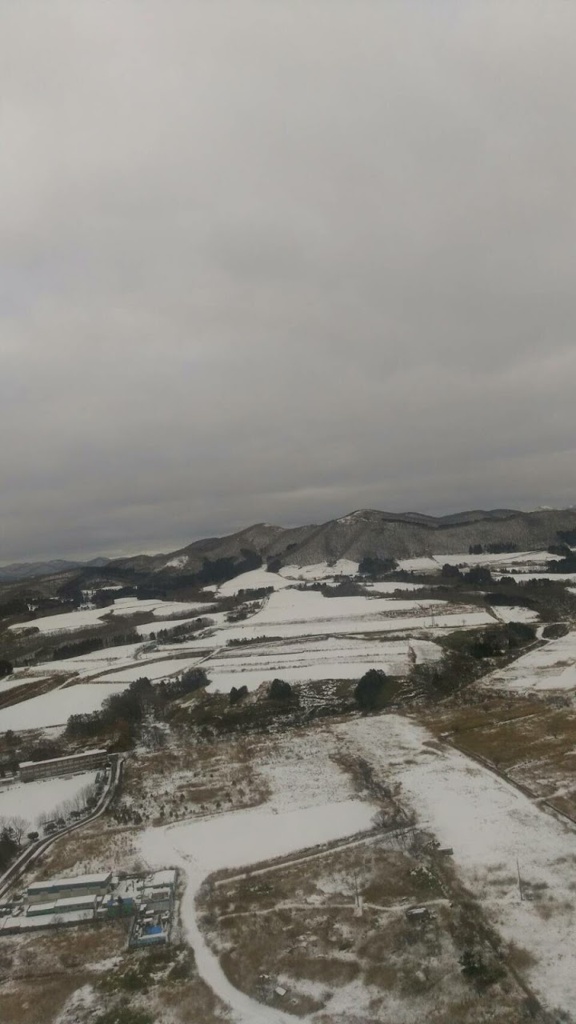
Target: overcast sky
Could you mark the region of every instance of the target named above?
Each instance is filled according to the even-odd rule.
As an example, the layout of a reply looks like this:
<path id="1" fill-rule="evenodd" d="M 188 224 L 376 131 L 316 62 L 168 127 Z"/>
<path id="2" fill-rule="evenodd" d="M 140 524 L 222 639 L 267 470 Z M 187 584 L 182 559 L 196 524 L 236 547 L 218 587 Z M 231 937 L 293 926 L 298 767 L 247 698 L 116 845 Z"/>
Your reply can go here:
<path id="1" fill-rule="evenodd" d="M 562 0 L 260 0 L 68 0 L 0 0 L 0 563 L 33 558 L 164 550 L 261 520 L 286 525 L 327 520 L 358 508 L 443 512 L 473 507 L 532 507 L 575 504 L 576 428 L 576 4 Z"/>

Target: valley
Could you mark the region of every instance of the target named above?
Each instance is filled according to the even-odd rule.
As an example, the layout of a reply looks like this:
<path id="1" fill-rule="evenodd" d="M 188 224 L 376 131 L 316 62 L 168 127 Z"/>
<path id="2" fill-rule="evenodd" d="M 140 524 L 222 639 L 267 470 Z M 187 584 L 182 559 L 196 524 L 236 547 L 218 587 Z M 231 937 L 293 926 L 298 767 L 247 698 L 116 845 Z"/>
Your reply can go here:
<path id="1" fill-rule="evenodd" d="M 306 561 L 301 550 L 260 555 L 225 539 L 200 574 L 227 573 L 221 581 L 191 577 L 186 557 L 177 551 L 127 579 L 125 563 L 80 568 L 0 587 L 0 800 L 1 870 L 8 872 L 0 910 L 0 1018 L 12 1024 L 287 1024 L 358 1024 L 571 1022 L 574 1018 L 576 959 L 571 940 L 576 914 L 576 707 L 576 601 L 572 548 L 554 532 L 545 546 L 522 549 L 498 536 L 506 516 L 490 519 L 491 538 L 447 551 L 387 556 L 378 544 L 354 560 L 354 537 L 367 523 L 356 514 L 322 534 L 346 536 L 330 560 Z M 107 872 L 121 893 L 167 869 L 177 873 L 172 913 L 139 910 L 145 942 L 136 946 L 130 908 L 114 916 L 101 904 L 43 921 L 25 901 L 37 883 L 91 878 Z M 58 776 L 68 757 L 97 748 L 118 765 L 114 790 L 98 818 L 95 772 Z M 54 777 L 25 782 L 20 765 L 54 762 Z M 515 550 L 475 550 L 490 544 Z M 23 856 L 37 843 L 37 857 Z"/>

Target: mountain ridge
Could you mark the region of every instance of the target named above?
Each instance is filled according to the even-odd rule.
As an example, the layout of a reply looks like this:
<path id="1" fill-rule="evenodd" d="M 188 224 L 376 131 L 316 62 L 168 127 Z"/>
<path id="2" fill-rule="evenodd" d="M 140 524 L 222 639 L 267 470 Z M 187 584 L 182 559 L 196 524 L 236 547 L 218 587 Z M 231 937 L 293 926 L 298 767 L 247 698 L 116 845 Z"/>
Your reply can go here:
<path id="1" fill-rule="evenodd" d="M 199 571 L 206 560 L 240 558 L 249 553 L 259 555 L 264 560 L 278 560 L 285 564 L 305 565 L 344 558 L 359 561 L 366 555 L 399 559 L 464 551 L 474 544 L 513 544 L 520 550 L 537 550 L 559 542 L 559 531 L 576 531 L 576 507 L 561 510 L 542 509 L 529 512 L 510 509 L 472 510 L 436 517 L 418 513 L 389 513 L 371 509 L 361 509 L 325 523 L 294 527 L 282 527 L 259 523 L 222 537 L 201 539 L 167 554 L 113 560 L 109 568 L 145 570 L 153 573 L 166 572 L 174 575 Z"/>
<path id="2" fill-rule="evenodd" d="M 236 564 L 256 556 L 263 560 L 303 566 L 320 562 L 334 562 L 341 558 L 359 561 L 366 556 L 401 559 L 467 552 L 471 545 L 507 544 L 521 550 L 539 550 L 560 542 L 562 532 L 574 534 L 576 544 L 576 506 L 564 509 L 542 508 L 528 512 L 512 509 L 476 509 L 436 516 L 415 512 L 395 513 L 372 509 L 360 509 L 323 523 L 286 527 L 260 522 L 226 535 L 201 538 L 168 553 L 142 554 L 112 559 L 96 558 L 86 561 L 57 559 L 40 562 L 18 563 L 0 567 L 0 583 L 16 582 L 58 574 L 92 572 L 100 567 L 106 576 L 133 574 L 146 577 L 189 577 L 201 571 L 206 562 L 230 561 Z"/>

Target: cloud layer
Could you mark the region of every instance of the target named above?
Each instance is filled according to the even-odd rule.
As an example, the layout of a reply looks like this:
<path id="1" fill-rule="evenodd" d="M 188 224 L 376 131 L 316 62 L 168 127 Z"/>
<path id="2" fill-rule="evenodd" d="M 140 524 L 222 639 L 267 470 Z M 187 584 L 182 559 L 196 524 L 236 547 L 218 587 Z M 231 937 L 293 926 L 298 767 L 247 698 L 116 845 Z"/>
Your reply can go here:
<path id="1" fill-rule="evenodd" d="M 361 506 L 441 512 L 460 508 L 574 503 L 576 347 L 574 343 L 575 180 L 576 8 L 563 2 L 517 2 L 294 0 L 229 3 L 201 0 L 22 3 L 2 2 L 2 188 L 0 192 L 0 418 L 0 560 L 156 549 L 263 520 L 289 524 L 321 520 Z"/>

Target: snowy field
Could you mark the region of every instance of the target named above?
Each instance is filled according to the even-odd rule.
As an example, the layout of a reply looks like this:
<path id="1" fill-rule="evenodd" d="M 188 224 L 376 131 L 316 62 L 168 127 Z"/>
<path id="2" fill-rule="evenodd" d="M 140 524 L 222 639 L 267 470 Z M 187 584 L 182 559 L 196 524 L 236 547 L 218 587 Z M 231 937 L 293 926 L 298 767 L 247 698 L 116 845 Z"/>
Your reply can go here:
<path id="1" fill-rule="evenodd" d="M 422 660 L 437 656 L 438 650 L 432 643 L 425 649 L 421 643 L 448 630 L 491 624 L 496 620 L 489 610 L 454 605 L 438 599 L 417 600 L 417 596 L 398 599 L 374 589 L 374 597 L 359 596 L 328 598 L 316 591 L 301 591 L 282 580 L 281 586 L 266 599 L 256 613 L 239 623 L 227 623 L 227 612 L 209 613 L 210 626 L 193 639 L 158 645 L 153 641 L 108 648 L 77 657 L 41 664 L 25 671 L 27 677 L 64 673 L 91 682 L 125 685 L 143 676 L 155 681 L 171 677 L 202 662 L 210 677 L 212 690 L 228 692 L 231 687 L 245 685 L 252 690 L 278 675 L 291 683 L 358 678 L 370 667 L 380 667 L 391 674 L 406 674 L 420 649 Z M 66 690 L 72 709 L 63 717 L 61 698 L 51 694 L 28 701 L 21 711 L 11 709 L 5 713 L 16 723 L 4 728 L 24 728 L 27 719 L 32 727 L 61 725 L 71 713 L 90 712 L 100 706 L 104 692 L 98 683 L 97 688 Z M 125 615 L 141 604 L 150 612 L 157 602 L 136 602 L 128 598 L 116 603 Z M 272 642 L 247 647 L 229 646 L 229 641 L 268 639 Z M 249 573 L 237 578 L 235 585 L 263 582 Z M 385 634 L 406 635 L 403 641 L 383 641 Z M 163 602 L 162 613 L 173 610 L 173 603 Z M 161 625 L 155 622 L 146 626 L 146 632 Z M 189 610 L 198 611 L 199 605 L 188 605 Z"/>
<path id="2" fill-rule="evenodd" d="M 434 833 L 441 845 L 454 849 L 454 864 L 468 887 L 479 900 L 503 938 L 527 950 L 535 959 L 534 965 L 523 970 L 545 1005 L 572 1013 L 576 1000 L 576 949 L 573 938 L 576 915 L 573 898 L 576 887 L 576 833 L 541 810 L 516 789 L 453 749 L 440 747 L 425 730 L 399 715 L 353 721 L 337 728 L 337 733 L 380 771 L 386 779 L 401 784 L 400 798 L 414 809 L 421 823 Z M 518 885 L 518 863 L 525 891 L 531 889 L 536 898 L 520 900 Z"/>
<path id="3" fill-rule="evenodd" d="M 20 623 L 9 626 L 11 630 L 17 632 L 31 628 L 38 629 L 40 633 L 48 634 L 83 629 L 100 626 L 102 618 L 111 609 L 101 609 L 78 610 L 73 612 L 39 618 L 24 623 Z"/>
<path id="4" fill-rule="evenodd" d="M 422 640 L 385 642 L 342 637 L 327 637 L 322 639 L 258 645 L 248 650 L 242 647 L 227 649 L 207 660 L 203 665 L 211 681 L 210 690 L 228 692 L 232 686 L 246 685 L 249 690 L 254 690 L 264 682 L 279 677 L 290 683 L 295 683 L 331 679 L 357 679 L 371 668 L 382 669 L 391 675 L 405 675 L 414 661 L 434 661 L 442 658 L 442 651 L 436 644 Z"/>
<path id="5" fill-rule="evenodd" d="M 486 610 L 471 611 L 467 608 L 448 612 L 437 611 L 430 606 L 425 607 L 413 605 L 412 614 L 398 614 L 398 608 L 386 615 L 382 612 L 370 615 L 360 613 L 355 617 L 336 616 L 332 618 L 324 617 L 312 618 L 307 621 L 299 619 L 270 622 L 263 621 L 254 616 L 244 624 L 231 627 L 214 636 L 211 641 L 216 647 L 229 640 L 248 639 L 253 640 L 262 637 L 293 638 L 303 636 L 382 633 L 416 633 L 439 634 L 447 630 L 494 624 L 494 617 Z M 442 601 L 436 607 L 447 607 Z M 408 602 L 393 602 L 396 606 Z"/>
<path id="6" fill-rule="evenodd" d="M 47 616 L 10 626 L 10 630 L 19 631 L 34 628 L 45 634 L 76 631 L 100 626 L 107 617 L 129 617 L 144 612 L 154 615 L 155 619 L 159 622 L 180 616 L 197 617 L 211 608 L 211 604 L 194 602 L 190 603 L 171 602 L 158 600 L 139 600 L 135 598 L 122 598 L 116 600 L 114 604 L 104 608 L 84 609 L 58 615 Z"/>
<path id="7" fill-rule="evenodd" d="M 142 642 L 137 644 L 130 644 L 107 648 L 89 653 L 78 657 L 53 661 L 21 670 L 15 670 L 14 677 L 18 677 L 19 672 L 26 673 L 26 678 L 34 677 L 36 681 L 48 672 L 52 674 L 64 674 L 69 675 L 75 673 L 82 678 L 93 677 L 116 667 L 128 667 L 140 658 L 142 652 L 146 650 L 146 644 Z"/>
<path id="8" fill-rule="evenodd" d="M 414 592 L 425 588 L 425 584 L 417 584 L 408 582 L 386 581 L 378 582 L 363 582 L 365 589 L 376 594 L 393 594 L 397 592 Z"/>
<path id="9" fill-rule="evenodd" d="M 107 683 L 86 683 L 55 690 L 0 710 L 0 733 L 10 730 L 40 729 L 55 726 L 65 725 L 70 715 L 92 713 L 100 709 L 106 698 L 125 689 L 127 684 L 119 685 Z"/>
<path id="10" fill-rule="evenodd" d="M 236 989 L 227 979 L 215 954 L 209 949 L 197 924 L 194 897 L 206 876 L 223 868 L 242 869 L 319 844 L 326 843 L 370 829 L 377 809 L 374 805 L 351 797 L 351 779 L 330 759 L 337 745 L 331 733 L 318 730 L 286 741 L 280 739 L 277 755 L 272 756 L 269 746 L 263 747 L 262 768 L 272 788 L 270 800 L 261 807 L 188 823 L 149 829 L 140 834 L 141 856 L 151 868 L 172 864 L 181 868 L 187 877 L 187 885 L 181 906 L 182 921 L 189 940 L 193 947 L 199 973 L 211 988 L 232 1010 L 235 1024 L 294 1024 L 294 1016 L 256 1002 Z"/>
<path id="11" fill-rule="evenodd" d="M 456 566 L 464 570 L 480 565 L 489 568 L 496 578 L 501 575 L 521 574 L 523 579 L 529 579 L 531 573 L 546 579 L 546 567 L 549 562 L 559 560 L 561 556 L 551 554 L 546 551 L 527 551 L 521 552 L 494 554 L 489 553 L 471 554 L 465 552 L 453 554 L 442 554 L 399 560 L 399 568 L 409 572 L 429 574 L 437 574 L 445 564 Z"/>
<path id="12" fill-rule="evenodd" d="M 507 690 L 517 692 L 567 690 L 576 689 L 576 632 L 572 632 L 559 639 L 548 641 L 545 645 L 526 654 L 510 664 L 504 669 L 494 672 L 483 680 L 481 685 L 489 688 Z"/>
<path id="13" fill-rule="evenodd" d="M 518 582 L 529 582 L 545 580 L 558 583 L 576 583 L 576 574 L 563 574 L 557 573 L 535 572 L 529 571 L 515 571 L 513 574 L 509 573 L 493 573 L 494 579 L 499 579 L 504 575 L 514 575 Z"/>
<path id="14" fill-rule="evenodd" d="M 539 566 L 544 570 L 548 562 L 560 560 L 561 556 L 551 554 L 547 551 L 532 551 L 494 554 L 490 553 L 474 554 L 465 553 L 434 556 L 434 561 L 441 566 L 445 564 L 466 567 L 466 568 L 481 565 L 491 568 L 498 568 L 500 572 L 531 570 L 536 571 Z"/>
<path id="15" fill-rule="evenodd" d="M 78 799 L 86 787 L 94 785 L 95 772 L 85 772 L 66 778 L 39 780 L 26 783 L 17 783 L 0 789 L 0 826 L 3 819 L 9 819 L 13 817 L 21 817 L 25 819 L 30 830 L 38 824 L 38 819 L 42 817 L 51 817 L 55 811 L 64 804 L 71 803 Z"/>
<path id="16" fill-rule="evenodd" d="M 111 610 L 113 615 L 124 616 L 129 616 L 144 612 L 152 613 L 158 621 L 168 620 L 178 618 L 182 619 L 200 616 L 208 611 L 213 606 L 209 603 L 203 602 L 184 602 L 164 601 L 156 599 L 144 600 L 139 600 L 135 598 L 123 598 L 115 601 Z"/>
<path id="17" fill-rule="evenodd" d="M 194 667 L 200 663 L 201 659 L 197 655 L 190 657 L 175 657 L 149 662 L 140 661 L 133 667 L 110 674 L 109 679 L 127 685 L 131 682 L 143 677 L 156 681 L 173 676 Z"/>
<path id="18" fill-rule="evenodd" d="M 358 572 L 358 567 L 359 563 L 346 559 L 341 559 L 331 564 L 324 562 L 301 567 L 296 565 L 290 565 L 283 567 L 279 570 L 279 575 L 289 580 L 306 581 L 322 581 L 334 578 L 340 576 L 355 576 Z"/>
<path id="19" fill-rule="evenodd" d="M 532 623 L 539 622 L 539 615 L 531 609 L 513 606 L 493 605 L 492 610 L 497 618 L 506 623 L 513 622 Z"/>
<path id="20" fill-rule="evenodd" d="M 137 634 L 144 639 L 149 638 L 152 634 L 156 635 L 159 630 L 173 630 L 183 626 L 188 626 L 193 622 L 195 618 L 204 616 L 199 613 L 198 616 L 194 615 L 193 619 L 181 619 L 155 620 L 149 623 L 139 624 L 134 627 Z"/>
<path id="21" fill-rule="evenodd" d="M 38 675 L 30 674 L 30 670 L 26 669 L 17 669 L 9 676 L 4 677 L 0 682 L 0 696 L 4 693 L 17 687 L 32 683 L 38 683 L 49 680 L 50 676 L 46 674 L 46 665 L 37 668 Z"/>
<path id="22" fill-rule="evenodd" d="M 282 589 L 291 586 L 291 581 L 283 578 L 283 576 L 276 573 L 269 572 L 264 568 L 260 568 L 242 574 L 224 583 L 219 587 L 217 592 L 219 597 L 228 597 L 237 595 L 240 590 L 256 589 L 272 587 L 276 590 Z"/>

